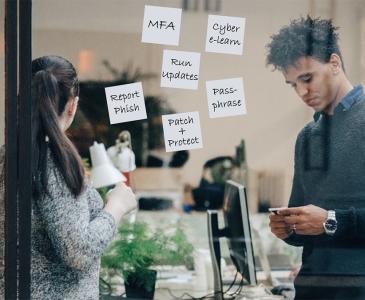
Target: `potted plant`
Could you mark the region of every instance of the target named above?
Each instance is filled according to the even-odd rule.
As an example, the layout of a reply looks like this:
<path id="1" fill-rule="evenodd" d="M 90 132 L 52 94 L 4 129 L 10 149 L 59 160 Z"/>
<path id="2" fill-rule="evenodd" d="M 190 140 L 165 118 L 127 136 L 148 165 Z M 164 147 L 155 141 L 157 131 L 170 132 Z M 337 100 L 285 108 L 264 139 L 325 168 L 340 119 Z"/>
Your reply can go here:
<path id="1" fill-rule="evenodd" d="M 100 288 L 111 295 L 112 289 L 111 279 L 116 276 L 121 276 L 124 280 L 125 289 L 127 297 L 142 299 L 153 299 L 157 272 L 152 269 L 153 265 L 174 265 L 183 264 L 190 268 L 193 263 L 192 253 L 194 248 L 188 241 L 180 225 L 175 228 L 172 234 L 165 234 L 162 229 L 158 229 L 153 232 L 150 231 L 147 223 L 141 222 L 136 222 L 132 224 L 124 223 L 118 228 L 118 236 L 108 249 L 102 259 L 101 264 L 105 278 L 101 278 Z"/>

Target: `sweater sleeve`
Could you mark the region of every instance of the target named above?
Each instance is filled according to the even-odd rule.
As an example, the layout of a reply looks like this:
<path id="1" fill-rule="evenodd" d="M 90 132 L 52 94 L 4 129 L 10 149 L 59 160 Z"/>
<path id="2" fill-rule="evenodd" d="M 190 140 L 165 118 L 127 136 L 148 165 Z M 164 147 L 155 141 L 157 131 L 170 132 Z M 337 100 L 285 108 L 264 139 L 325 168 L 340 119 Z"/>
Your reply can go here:
<path id="1" fill-rule="evenodd" d="M 110 214 L 102 210 L 97 213 L 94 218 L 90 218 L 89 208 L 87 194 L 93 194 L 85 192 L 77 198 L 72 195 L 61 175 L 55 167 L 49 169 L 48 180 L 48 193 L 38 200 L 38 206 L 46 227 L 48 235 L 57 254 L 67 265 L 75 269 L 82 270 L 88 269 L 94 263 L 96 263 L 113 237 L 115 232 L 116 226 L 114 219 Z"/>
<path id="2" fill-rule="evenodd" d="M 287 243 L 294 246 L 303 246 L 305 242 L 325 241 L 349 239 L 353 239 L 353 238 L 365 240 L 365 208 L 356 208 L 352 207 L 348 209 L 339 209 L 333 208 L 336 213 L 336 218 L 338 223 L 336 233 L 332 236 L 324 234 L 316 236 L 311 236 L 299 235 L 294 233 L 284 240 Z M 303 142 L 306 128 L 304 128 L 297 138 L 295 149 L 295 160 L 293 184 L 288 206 L 293 207 L 303 206 L 308 204 L 305 198 L 305 194 L 302 186 L 300 182 L 300 173 L 301 169 L 300 165 L 302 156 Z"/>
<path id="3" fill-rule="evenodd" d="M 336 232 L 332 238 L 335 239 L 351 239 L 353 238 L 365 240 L 365 209 L 361 208 L 357 209 L 353 207 L 347 209 L 334 209 L 336 213 L 336 218 L 338 223 Z"/>

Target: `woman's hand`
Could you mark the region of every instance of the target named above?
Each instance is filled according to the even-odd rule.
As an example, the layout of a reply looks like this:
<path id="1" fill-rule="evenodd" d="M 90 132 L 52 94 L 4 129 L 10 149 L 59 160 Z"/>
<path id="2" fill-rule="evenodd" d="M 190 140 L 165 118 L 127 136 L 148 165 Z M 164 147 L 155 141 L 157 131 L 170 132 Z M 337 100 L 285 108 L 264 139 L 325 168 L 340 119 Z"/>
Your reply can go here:
<path id="1" fill-rule="evenodd" d="M 127 186 L 123 183 L 118 183 L 115 187 L 106 194 L 106 202 L 104 210 L 110 213 L 114 218 L 116 223 L 118 224 L 122 217 L 130 212 L 135 209 L 136 209 L 137 205 L 136 199 L 134 194 L 131 188 Z"/>

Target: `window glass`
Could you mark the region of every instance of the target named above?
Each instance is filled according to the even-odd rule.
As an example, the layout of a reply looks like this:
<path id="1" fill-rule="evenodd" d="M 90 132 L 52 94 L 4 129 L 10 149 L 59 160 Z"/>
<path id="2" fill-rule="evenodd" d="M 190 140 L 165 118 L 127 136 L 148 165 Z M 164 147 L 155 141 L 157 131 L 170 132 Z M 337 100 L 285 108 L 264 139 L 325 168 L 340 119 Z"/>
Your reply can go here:
<path id="1" fill-rule="evenodd" d="M 68 134 L 91 171 L 90 148 L 95 141 L 103 143 L 114 165 L 127 177 L 139 201 L 137 220 L 147 222 L 150 229 L 162 228 L 167 235 L 172 224 L 182 227 L 195 252 L 209 250 L 206 209 L 219 209 L 221 227 L 223 225 L 222 210 L 224 186 L 227 179 L 232 179 L 246 186 L 255 255 L 259 266 L 265 263 L 261 256 L 266 256 L 273 269 L 289 270 L 301 261 L 301 248 L 287 245 L 270 232 L 268 208 L 287 206 L 293 183 L 295 144 L 298 134 L 305 125 L 313 120 L 313 109 L 305 105 L 297 94 L 298 90 L 289 87 L 280 71 L 272 72 L 272 66 L 266 66 L 267 45 L 271 36 L 292 20 L 308 14 L 326 19 L 333 19 L 334 24 L 339 27 L 340 45 L 348 79 L 354 85 L 365 82 L 364 0 L 328 1 L 279 0 L 275 1 L 230 1 L 162 0 L 84 1 L 33 0 L 33 57 L 56 54 L 67 58 L 77 67 L 80 84 L 80 100 L 78 112 Z M 161 16 L 147 27 L 162 31 L 181 31 L 176 43 L 162 45 L 155 41 L 143 42 L 142 27 L 146 5 L 182 9 L 181 28 L 169 23 Z M 229 19 L 216 26 L 214 16 L 245 18 L 243 47 L 241 53 L 231 53 L 221 45 L 235 43 L 234 39 L 222 39 L 228 30 L 233 35 L 243 25 L 232 25 L 236 21 Z M 188 76 L 177 68 L 189 64 L 187 55 L 192 55 L 201 62 L 194 72 L 200 77 L 196 86 L 193 79 L 180 88 L 170 86 L 175 79 L 168 76 Z M 211 20 L 210 36 L 220 50 L 206 52 L 207 26 Z M 244 114 L 239 108 L 238 100 L 228 95 L 241 89 L 245 102 Z M 108 113 L 107 98 L 117 104 L 111 111 L 118 117 L 112 125 Z M 233 265 L 227 245 L 223 243 L 223 253 L 228 269 Z M 141 110 L 137 118 L 122 121 L 122 115 L 135 110 Z M 230 107 L 231 111 L 219 116 L 224 107 Z M 175 130 L 171 138 L 166 134 L 168 128 Z M 179 56 L 173 51 L 194 52 Z M 134 102 L 143 94 L 145 102 Z M 169 70 L 164 67 L 164 62 L 176 69 Z M 233 79 L 229 84 L 216 81 Z M 125 87 L 132 83 L 142 83 L 137 86 Z M 190 129 L 194 134 L 185 138 Z M 120 89 L 110 88 L 123 85 Z M 3 46 L 0 53 L 3 58 Z M 3 88 L 3 76 L 0 83 Z"/>

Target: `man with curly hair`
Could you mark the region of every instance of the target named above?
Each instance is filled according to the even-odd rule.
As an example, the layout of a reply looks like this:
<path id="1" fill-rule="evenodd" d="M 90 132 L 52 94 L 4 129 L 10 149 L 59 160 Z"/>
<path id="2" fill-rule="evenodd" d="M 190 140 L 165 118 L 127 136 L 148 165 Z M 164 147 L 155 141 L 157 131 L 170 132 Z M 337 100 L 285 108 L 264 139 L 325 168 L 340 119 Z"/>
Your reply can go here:
<path id="1" fill-rule="evenodd" d="M 293 21 L 271 37 L 268 47 L 267 64 L 282 72 L 286 82 L 294 89 L 303 102 L 314 110 L 314 120 L 305 126 L 298 135 L 295 148 L 295 160 L 293 185 L 288 207 L 270 215 L 270 229 L 277 237 L 294 246 L 303 246 L 302 265 L 298 275 L 295 280 L 296 299 L 365 299 L 365 139 L 365 97 L 362 85 L 353 86 L 346 76 L 342 57 L 338 44 L 338 28 L 333 26 L 332 21 L 307 16 Z"/>

